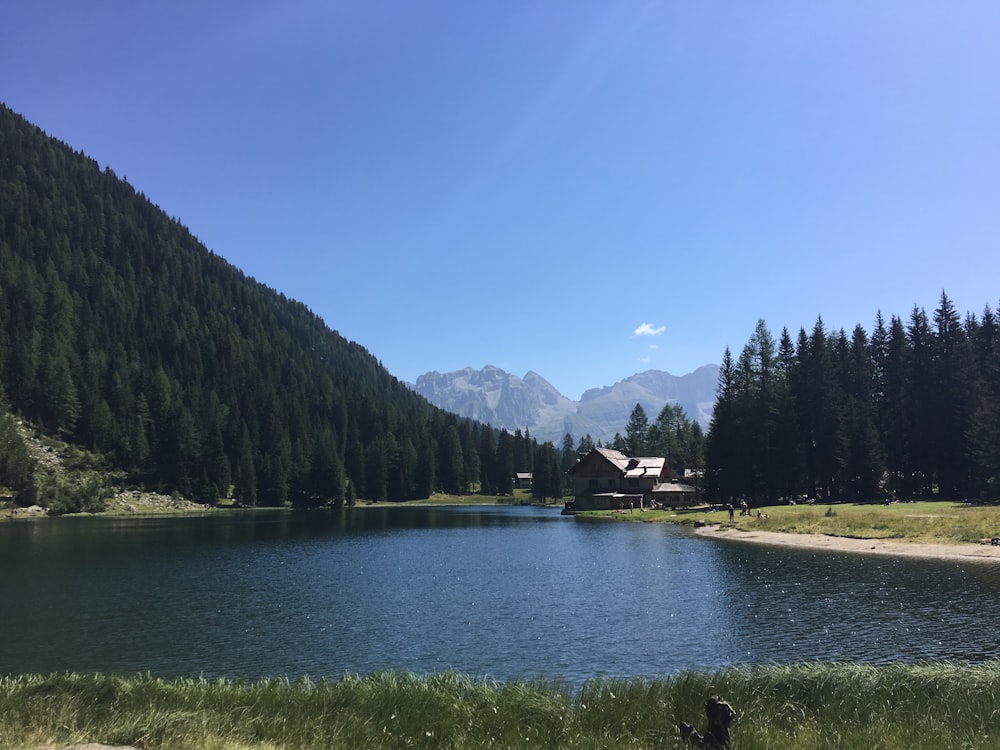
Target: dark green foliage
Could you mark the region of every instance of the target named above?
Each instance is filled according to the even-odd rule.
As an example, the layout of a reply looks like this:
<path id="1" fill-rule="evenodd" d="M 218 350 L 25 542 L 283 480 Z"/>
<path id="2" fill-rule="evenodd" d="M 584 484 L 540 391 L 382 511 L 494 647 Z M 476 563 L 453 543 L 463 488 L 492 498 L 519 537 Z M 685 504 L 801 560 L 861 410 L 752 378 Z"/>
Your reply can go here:
<path id="1" fill-rule="evenodd" d="M 515 466 L 515 438 L 506 429 L 502 429 L 499 434 L 497 442 L 495 467 L 493 474 L 494 487 L 497 494 L 504 495 L 512 495 L 514 477 L 517 470 Z"/>
<path id="2" fill-rule="evenodd" d="M 12 495 L 15 502 L 23 506 L 31 505 L 36 500 L 35 471 L 35 463 L 22 436 L 19 432 L 14 418 L 7 410 L 6 404 L 0 398 L 0 488 L 6 488 Z"/>
<path id="3" fill-rule="evenodd" d="M 253 280 L 200 244 L 186 229 L 109 170 L 52 138 L 0 105 L 0 374 L 12 412 L 53 434 L 97 452 L 136 481 L 209 504 L 228 497 L 247 506 L 293 503 L 304 507 L 367 500 L 408 500 L 443 490 L 468 493 L 474 487 L 509 494 L 517 455 L 518 471 L 530 471 L 536 445 L 526 433 L 514 440 L 435 408 L 390 375 L 368 351 L 338 335 L 306 307 Z M 0 458 L 1 480 L 21 497 L 32 488 L 31 470 L 15 440 Z M 85 499 L 59 502 L 65 508 L 94 505 Z M 9 430 L 1 414 L 0 433 Z"/>
<path id="4" fill-rule="evenodd" d="M 761 322 L 737 365 L 727 351 L 721 370 L 717 402 L 708 440 L 707 466 L 710 491 L 719 499 L 743 495 L 762 503 L 807 494 L 823 499 L 864 500 L 937 496 L 955 499 L 998 499 L 1000 493 L 1000 366 L 996 316 L 987 305 L 981 321 L 969 314 L 963 322 L 944 292 L 932 321 L 920 307 L 914 307 L 907 324 L 894 315 L 888 326 L 879 312 L 871 339 L 859 324 L 849 338 L 844 331 L 827 333 L 820 318 L 809 336 L 802 329 L 794 351 L 786 330 L 783 334 L 775 362 L 769 364 L 760 345 L 766 330 Z"/>
<path id="5" fill-rule="evenodd" d="M 690 420 L 678 404 L 666 404 L 648 430 L 644 441 L 646 450 L 644 455 L 665 457 L 672 470 L 681 471 L 686 468 L 701 469 L 704 465 L 704 438 L 700 425 L 696 422 Z"/>
<path id="6" fill-rule="evenodd" d="M 563 472 L 561 468 L 561 454 L 551 442 L 545 442 L 537 449 L 533 464 L 534 468 L 532 480 L 532 496 L 540 501 L 551 500 L 558 501 L 563 495 Z"/>
<path id="7" fill-rule="evenodd" d="M 572 434 L 566 433 L 562 441 L 561 448 L 560 467 L 562 472 L 568 471 L 575 463 L 577 459 L 577 454 L 574 447 Z"/>
<path id="8" fill-rule="evenodd" d="M 59 477 L 48 478 L 39 489 L 39 496 L 44 498 L 50 514 L 57 515 L 72 513 L 94 513 L 104 511 L 107 500 L 112 493 L 105 481 L 99 476 L 93 475 L 78 483 L 67 481 Z"/>
<path id="9" fill-rule="evenodd" d="M 625 427 L 625 442 L 627 455 L 634 456 L 647 456 L 647 441 L 649 430 L 649 419 L 641 404 L 637 402 L 630 415 L 629 421 Z"/>
<path id="10" fill-rule="evenodd" d="M 446 429 L 438 446 L 439 454 L 438 464 L 441 470 L 438 480 L 438 486 L 447 494 L 459 494 L 463 491 L 464 463 L 461 443 L 456 425 L 452 424 Z"/>

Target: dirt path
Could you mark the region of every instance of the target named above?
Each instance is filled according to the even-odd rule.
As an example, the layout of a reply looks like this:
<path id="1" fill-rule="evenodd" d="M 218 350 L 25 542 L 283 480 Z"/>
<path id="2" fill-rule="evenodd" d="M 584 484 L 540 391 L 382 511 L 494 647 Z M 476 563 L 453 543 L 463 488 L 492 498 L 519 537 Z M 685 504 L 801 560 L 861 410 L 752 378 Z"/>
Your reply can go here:
<path id="1" fill-rule="evenodd" d="M 785 533 L 738 529 L 721 525 L 710 525 L 694 530 L 697 535 L 709 538 L 781 546 L 820 549 L 843 552 L 984 562 L 1000 562 L 1000 547 L 987 544 L 932 544 L 894 540 L 860 539 L 813 534 Z"/>

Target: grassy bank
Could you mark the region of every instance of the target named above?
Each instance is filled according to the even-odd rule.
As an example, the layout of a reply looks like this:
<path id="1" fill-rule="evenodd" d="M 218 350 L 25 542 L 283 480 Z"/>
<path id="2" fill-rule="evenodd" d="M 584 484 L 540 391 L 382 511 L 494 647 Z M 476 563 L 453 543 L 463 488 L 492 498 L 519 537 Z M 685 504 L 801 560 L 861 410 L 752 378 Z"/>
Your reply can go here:
<path id="1" fill-rule="evenodd" d="M 546 681 L 489 683 L 449 673 L 425 677 L 388 673 L 323 682 L 273 680 L 251 684 L 216 681 L 69 675 L 11 677 L 0 680 L 0 748 L 32 748 L 94 742 L 156 750 L 268 750 L 332 748 L 681 748 L 676 727 L 682 719 L 703 727 L 705 698 L 716 693 L 728 698 L 739 714 L 733 726 L 733 750 L 810 748 L 931 750 L 996 747 L 1000 739 L 1000 712 L 994 699 L 1000 689 L 1000 663 L 976 666 L 937 664 L 881 667 L 823 664 L 735 668 L 713 673 L 690 673 L 660 680 L 596 680 L 575 691 Z"/>
<path id="2" fill-rule="evenodd" d="M 978 543 L 983 538 L 1000 535 L 1000 506 L 974 506 L 945 500 L 885 505 L 873 504 L 857 504 L 774 506 L 761 508 L 762 516 L 758 518 L 755 510 L 748 516 L 735 515 L 734 525 L 738 528 L 790 533 L 811 533 L 865 539 L 891 539 L 933 543 Z M 709 512 L 705 509 L 683 511 L 638 511 L 618 513 L 608 511 L 590 512 L 579 515 L 635 521 L 692 524 L 699 522 L 729 524 L 726 511 Z"/>
<path id="3" fill-rule="evenodd" d="M 257 510 L 276 510 L 270 507 L 244 508 L 227 499 L 212 507 L 192 502 L 177 496 L 172 496 L 132 489 L 120 489 L 102 500 L 101 509 L 92 511 L 86 515 L 113 516 L 174 515 L 198 515 L 231 511 L 242 512 Z M 359 508 L 378 507 L 443 506 L 473 506 L 528 505 L 537 504 L 528 490 L 514 490 L 513 494 L 504 496 L 475 494 L 471 495 L 455 495 L 436 493 L 429 498 L 402 502 L 379 502 L 359 501 L 355 507 Z M 45 517 L 49 515 L 44 507 L 18 508 L 12 501 L 3 499 L 3 488 L 0 486 L 0 522 Z M 548 505 L 561 508 L 561 503 L 557 504 L 550 501 Z"/>
<path id="4" fill-rule="evenodd" d="M 434 506 L 457 505 L 478 506 L 501 505 L 529 505 L 537 503 L 528 490 L 515 489 L 511 495 L 480 494 L 460 495 L 441 493 L 435 493 L 426 499 L 410 500 L 401 504 L 407 506 L 419 506 L 430 505 Z M 399 506 L 401 503 L 383 502 L 376 505 L 391 506 Z M 374 504 L 362 501 L 361 506 Z M 557 504 L 561 507 L 561 502 Z"/>

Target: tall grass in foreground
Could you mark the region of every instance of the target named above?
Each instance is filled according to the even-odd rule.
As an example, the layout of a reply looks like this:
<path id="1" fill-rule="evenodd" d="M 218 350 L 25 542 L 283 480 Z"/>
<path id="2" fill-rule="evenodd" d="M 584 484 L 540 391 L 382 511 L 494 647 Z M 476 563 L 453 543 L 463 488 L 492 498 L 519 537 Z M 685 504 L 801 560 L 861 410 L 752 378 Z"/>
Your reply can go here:
<path id="1" fill-rule="evenodd" d="M 0 747 L 14 749 L 87 742 L 135 746 L 149 750 L 260 750 L 360 748 L 681 748 L 676 726 L 681 719 L 704 726 L 703 704 L 708 696 L 719 693 L 731 701 L 739 715 L 733 726 L 733 750 L 814 748 L 930 750 L 1000 747 L 1000 662 L 974 666 L 943 663 L 879 667 L 828 663 L 733 668 L 711 673 L 689 673 L 657 680 L 594 680 L 577 689 L 545 681 L 485 682 L 450 672 L 423 677 L 390 672 L 318 682 L 275 679 L 255 683 L 90 675 L 19 676 L 0 679 Z"/>

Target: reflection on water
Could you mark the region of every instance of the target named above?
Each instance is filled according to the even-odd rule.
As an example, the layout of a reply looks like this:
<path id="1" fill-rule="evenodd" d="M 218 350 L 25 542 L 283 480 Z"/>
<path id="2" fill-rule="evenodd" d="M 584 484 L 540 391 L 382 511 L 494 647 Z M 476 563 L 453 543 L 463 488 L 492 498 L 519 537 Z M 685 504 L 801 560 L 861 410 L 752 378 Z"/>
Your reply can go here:
<path id="1" fill-rule="evenodd" d="M 360 508 L 326 515 L 264 512 L 182 519 L 57 519 L 0 526 L 0 673 L 72 670 L 255 678 L 280 674 L 320 677 L 388 669 L 421 673 L 450 669 L 499 678 L 545 675 L 575 683 L 597 675 L 648 676 L 741 663 L 819 659 L 887 661 L 947 658 L 978 660 L 1000 657 L 990 624 L 1000 615 L 1000 565 L 925 561 L 764 547 L 695 538 L 680 528 L 565 518 L 545 509 L 501 508 Z"/>

